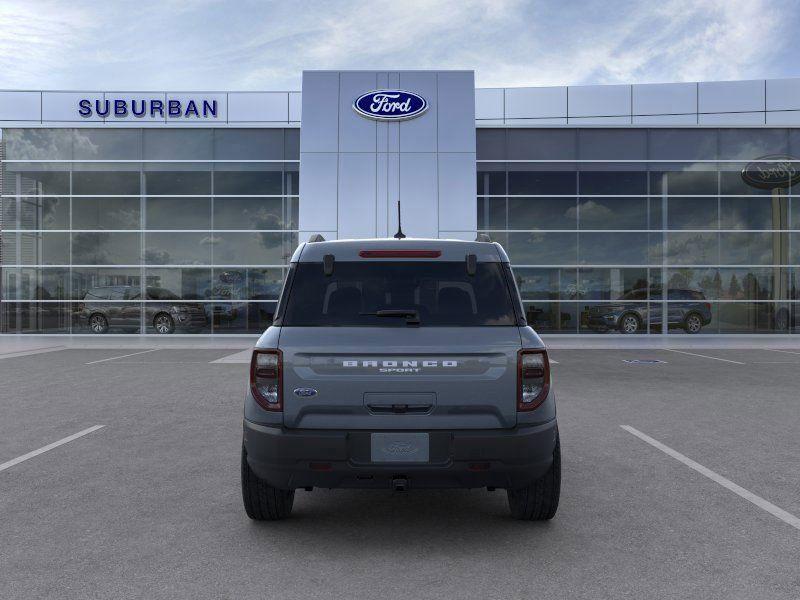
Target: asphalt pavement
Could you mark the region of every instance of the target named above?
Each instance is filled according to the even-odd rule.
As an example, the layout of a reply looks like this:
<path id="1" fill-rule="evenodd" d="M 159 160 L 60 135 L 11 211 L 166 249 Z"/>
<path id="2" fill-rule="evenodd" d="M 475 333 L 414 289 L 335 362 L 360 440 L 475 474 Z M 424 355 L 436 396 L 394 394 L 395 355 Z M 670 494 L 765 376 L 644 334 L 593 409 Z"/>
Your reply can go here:
<path id="1" fill-rule="evenodd" d="M 561 506 L 554 520 L 542 524 L 512 521 L 503 491 L 298 491 L 292 518 L 278 523 L 253 523 L 241 507 L 239 476 L 242 400 L 247 378 L 246 352 L 221 348 L 134 348 L 44 348 L 36 353 L 0 353 L 0 598 L 407 598 L 610 598 L 797 599 L 800 595 L 800 526 L 791 519 L 800 517 L 800 351 L 760 349 L 710 349 L 552 350 L 564 463 Z"/>

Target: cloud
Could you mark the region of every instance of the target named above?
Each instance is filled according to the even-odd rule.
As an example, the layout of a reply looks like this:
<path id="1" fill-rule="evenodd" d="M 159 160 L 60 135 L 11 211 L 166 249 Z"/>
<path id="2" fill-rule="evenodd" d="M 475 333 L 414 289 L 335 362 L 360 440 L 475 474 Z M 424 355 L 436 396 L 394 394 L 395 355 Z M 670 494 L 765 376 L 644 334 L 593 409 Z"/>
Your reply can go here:
<path id="1" fill-rule="evenodd" d="M 368 2 L 311 1 L 290 3 L 247 0 L 232 5 L 208 0 L 94 4 L 89 8 L 73 2 L 6 0 L 0 9 L 0 88 L 65 89 L 299 89 L 302 69 L 377 69 L 452 68 L 475 69 L 478 86 L 556 85 L 590 83 L 622 83 L 793 76 L 798 43 L 794 35 L 799 19 L 791 2 L 759 0 L 662 0 L 654 2 L 546 2 L 515 0 L 372 0 Z"/>

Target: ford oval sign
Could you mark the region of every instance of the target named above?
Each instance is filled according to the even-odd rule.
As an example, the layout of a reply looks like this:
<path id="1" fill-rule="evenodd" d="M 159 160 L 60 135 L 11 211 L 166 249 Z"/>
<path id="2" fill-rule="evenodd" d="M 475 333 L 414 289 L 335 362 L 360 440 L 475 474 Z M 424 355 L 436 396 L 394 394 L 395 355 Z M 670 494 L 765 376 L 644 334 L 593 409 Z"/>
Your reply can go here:
<path id="1" fill-rule="evenodd" d="M 748 185 L 761 189 L 789 188 L 800 183 L 800 163 L 792 157 L 783 155 L 771 155 L 759 158 L 747 164 L 742 171 L 742 178 Z"/>
<path id="2" fill-rule="evenodd" d="M 300 397 L 310 397 L 314 396 L 318 393 L 316 389 L 312 388 L 297 388 L 293 390 L 294 394 Z"/>
<path id="3" fill-rule="evenodd" d="M 353 109 L 360 115 L 366 118 L 384 121 L 395 121 L 411 119 L 422 115 L 428 108 L 428 103 L 424 98 L 414 93 L 401 90 L 374 90 L 360 96 L 353 102 Z"/>

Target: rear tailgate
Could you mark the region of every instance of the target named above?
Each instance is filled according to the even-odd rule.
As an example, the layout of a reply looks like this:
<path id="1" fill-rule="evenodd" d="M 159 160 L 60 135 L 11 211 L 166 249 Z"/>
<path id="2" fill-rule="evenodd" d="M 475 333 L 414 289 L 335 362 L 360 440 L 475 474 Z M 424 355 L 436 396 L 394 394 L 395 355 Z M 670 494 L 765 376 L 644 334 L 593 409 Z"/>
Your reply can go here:
<path id="1" fill-rule="evenodd" d="M 283 364 L 284 425 L 290 428 L 348 429 L 465 429 L 510 428 L 516 425 L 517 355 L 521 345 L 518 327 L 283 327 L 280 336 Z"/>

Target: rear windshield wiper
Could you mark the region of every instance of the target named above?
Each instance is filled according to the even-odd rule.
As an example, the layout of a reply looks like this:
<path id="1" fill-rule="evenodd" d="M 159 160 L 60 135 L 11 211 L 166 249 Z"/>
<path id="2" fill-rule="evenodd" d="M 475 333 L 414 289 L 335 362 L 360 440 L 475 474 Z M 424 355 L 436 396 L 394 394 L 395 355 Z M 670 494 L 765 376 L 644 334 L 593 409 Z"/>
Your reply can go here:
<path id="1" fill-rule="evenodd" d="M 419 314 L 417 310 L 413 309 L 385 309 L 374 312 L 360 313 L 360 315 L 366 316 L 389 317 L 405 317 L 407 325 L 419 325 L 420 323 Z"/>

